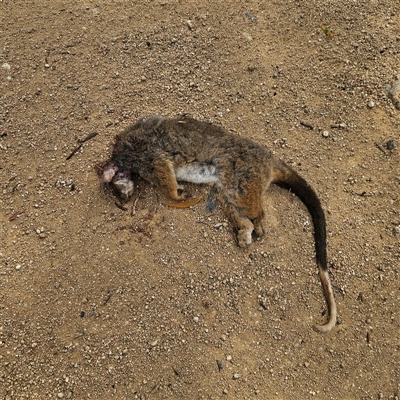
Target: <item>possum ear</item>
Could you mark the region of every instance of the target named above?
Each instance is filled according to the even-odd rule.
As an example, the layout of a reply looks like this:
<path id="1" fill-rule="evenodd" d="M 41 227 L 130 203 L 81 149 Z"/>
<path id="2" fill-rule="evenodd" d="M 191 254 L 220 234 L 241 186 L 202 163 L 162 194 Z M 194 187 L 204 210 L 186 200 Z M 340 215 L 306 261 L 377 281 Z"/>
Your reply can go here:
<path id="1" fill-rule="evenodd" d="M 118 168 L 116 165 L 112 164 L 107 164 L 109 165 L 106 165 L 100 177 L 101 181 L 103 182 L 110 183 L 113 178 L 115 174 L 118 170 Z"/>

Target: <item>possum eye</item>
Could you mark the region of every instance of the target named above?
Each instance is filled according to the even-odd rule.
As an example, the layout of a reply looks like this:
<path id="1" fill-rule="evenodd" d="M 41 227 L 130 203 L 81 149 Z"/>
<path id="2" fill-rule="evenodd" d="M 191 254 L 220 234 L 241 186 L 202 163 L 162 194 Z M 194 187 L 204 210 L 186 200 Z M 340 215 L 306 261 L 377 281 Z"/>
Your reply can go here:
<path id="1" fill-rule="evenodd" d="M 104 168 L 103 173 L 101 177 L 101 181 L 103 182 L 110 183 L 113 178 L 115 174 L 118 170 L 118 167 L 113 164 L 109 164 L 108 166 Z"/>
<path id="2" fill-rule="evenodd" d="M 134 190 L 134 186 L 133 181 L 125 177 L 121 178 L 119 178 L 112 182 L 113 185 L 116 190 L 118 195 L 122 200 L 127 201 L 132 195 Z"/>

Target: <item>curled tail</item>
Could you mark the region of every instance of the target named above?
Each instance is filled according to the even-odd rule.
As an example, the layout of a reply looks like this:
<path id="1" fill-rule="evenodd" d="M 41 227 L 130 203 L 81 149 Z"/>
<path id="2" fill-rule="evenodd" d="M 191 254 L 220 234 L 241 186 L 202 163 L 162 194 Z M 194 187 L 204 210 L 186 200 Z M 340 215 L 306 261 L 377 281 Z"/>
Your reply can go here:
<path id="1" fill-rule="evenodd" d="M 273 183 L 290 190 L 297 195 L 307 208 L 312 218 L 314 229 L 314 234 L 316 254 L 316 258 L 319 270 L 319 275 L 329 314 L 327 323 L 323 325 L 319 325 L 313 326 L 315 330 L 321 332 L 329 332 L 336 324 L 336 305 L 330 280 L 327 265 L 326 236 L 326 225 L 325 216 L 320 201 L 311 186 L 299 175 L 287 165 L 283 162 L 279 160 L 274 168 L 274 176 Z"/>

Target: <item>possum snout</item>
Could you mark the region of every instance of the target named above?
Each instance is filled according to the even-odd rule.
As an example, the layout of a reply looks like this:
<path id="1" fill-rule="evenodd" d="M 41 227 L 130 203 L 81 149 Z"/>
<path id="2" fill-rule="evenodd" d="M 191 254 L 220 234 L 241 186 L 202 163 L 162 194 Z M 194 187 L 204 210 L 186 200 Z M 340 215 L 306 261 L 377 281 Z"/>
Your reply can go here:
<path id="1" fill-rule="evenodd" d="M 111 182 L 114 176 L 118 170 L 118 168 L 117 166 L 113 164 L 108 164 L 110 165 L 105 166 L 101 174 L 99 174 L 101 182 L 107 183 Z"/>
<path id="2" fill-rule="evenodd" d="M 120 199 L 124 201 L 128 201 L 133 194 L 134 190 L 134 184 L 131 178 L 131 174 L 126 171 L 122 172 L 118 166 L 111 162 L 96 165 L 95 168 L 99 177 L 103 187 L 109 184 L 115 193 Z"/>

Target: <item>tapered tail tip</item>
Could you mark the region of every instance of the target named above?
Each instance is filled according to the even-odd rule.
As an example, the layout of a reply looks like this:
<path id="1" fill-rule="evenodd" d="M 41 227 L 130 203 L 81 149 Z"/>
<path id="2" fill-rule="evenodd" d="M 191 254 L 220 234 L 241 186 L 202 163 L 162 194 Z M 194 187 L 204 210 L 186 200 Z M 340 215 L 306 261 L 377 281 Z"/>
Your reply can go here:
<path id="1" fill-rule="evenodd" d="M 333 306 L 331 310 L 329 319 L 327 323 L 323 325 L 314 325 L 313 328 L 316 332 L 323 333 L 327 333 L 331 331 L 336 325 L 337 321 L 336 314 L 336 309 L 335 305 Z"/>
<path id="2" fill-rule="evenodd" d="M 329 316 L 327 323 L 323 325 L 317 325 L 313 326 L 313 329 L 318 332 L 324 333 L 328 333 L 335 327 L 337 320 L 337 314 L 336 305 L 331 284 L 327 268 L 323 268 L 319 262 L 318 267 L 319 265 L 320 278 L 323 290 L 327 305 Z"/>
<path id="3" fill-rule="evenodd" d="M 336 325 L 336 321 L 331 322 L 333 323 L 329 322 L 324 325 L 314 325 L 313 328 L 316 332 L 323 333 L 327 333 L 331 331 L 335 326 Z"/>

